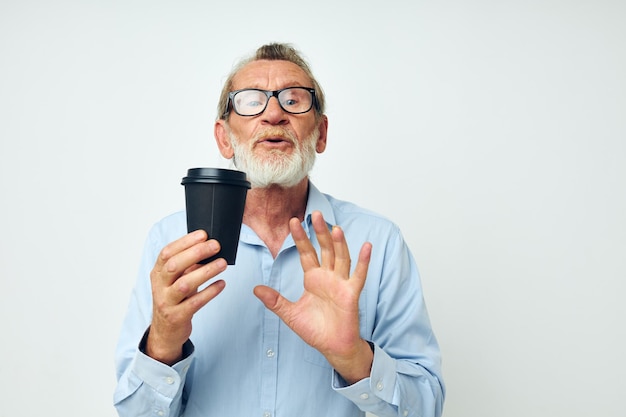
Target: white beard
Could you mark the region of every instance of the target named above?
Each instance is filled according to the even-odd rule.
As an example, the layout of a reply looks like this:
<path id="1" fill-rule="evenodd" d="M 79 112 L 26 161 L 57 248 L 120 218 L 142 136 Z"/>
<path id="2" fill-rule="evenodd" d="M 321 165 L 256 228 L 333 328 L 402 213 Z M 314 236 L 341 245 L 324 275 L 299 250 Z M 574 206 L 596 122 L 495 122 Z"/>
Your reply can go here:
<path id="1" fill-rule="evenodd" d="M 251 183 L 252 188 L 266 188 L 275 185 L 286 188 L 293 187 L 307 177 L 313 167 L 316 156 L 316 144 L 320 134 L 317 129 L 300 143 L 292 133 L 280 128 L 272 128 L 262 132 L 250 141 L 250 146 L 241 143 L 237 137 L 229 130 L 229 138 L 234 150 L 233 164 L 238 169 L 246 173 L 248 179 Z M 271 151 L 267 157 L 262 159 L 255 156 L 252 147 L 259 136 L 271 137 L 273 135 L 280 136 L 291 141 L 294 146 L 294 152 L 290 155 L 278 150 Z"/>

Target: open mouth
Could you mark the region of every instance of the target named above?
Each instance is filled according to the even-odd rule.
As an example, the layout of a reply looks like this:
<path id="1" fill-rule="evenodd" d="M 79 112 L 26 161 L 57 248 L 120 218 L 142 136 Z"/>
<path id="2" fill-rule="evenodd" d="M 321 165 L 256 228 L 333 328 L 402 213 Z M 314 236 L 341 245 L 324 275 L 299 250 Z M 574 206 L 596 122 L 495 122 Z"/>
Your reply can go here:
<path id="1" fill-rule="evenodd" d="M 263 143 L 271 145 L 290 144 L 292 143 L 292 141 L 286 138 L 276 137 L 270 137 L 266 138 L 260 139 L 258 143 Z"/>
<path id="2" fill-rule="evenodd" d="M 267 146 L 278 146 L 295 145 L 295 138 L 291 138 L 289 132 L 284 131 L 281 129 L 273 128 L 275 129 L 268 129 L 258 134 L 255 141 L 258 144 L 264 144 Z"/>

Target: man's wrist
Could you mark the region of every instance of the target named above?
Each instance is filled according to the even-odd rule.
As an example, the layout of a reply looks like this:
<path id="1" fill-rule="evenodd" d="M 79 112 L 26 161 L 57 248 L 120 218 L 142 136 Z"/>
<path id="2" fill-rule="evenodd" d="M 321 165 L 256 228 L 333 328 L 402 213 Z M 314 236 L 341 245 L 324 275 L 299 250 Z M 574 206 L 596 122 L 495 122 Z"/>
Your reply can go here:
<path id="1" fill-rule="evenodd" d="M 359 351 L 352 359 L 340 359 L 333 361 L 329 361 L 333 367 L 349 385 L 353 384 L 365 378 L 369 377 L 373 363 L 374 351 L 374 344 L 361 338 L 358 349 Z"/>
<path id="2" fill-rule="evenodd" d="M 149 344 L 150 334 L 150 327 L 148 327 L 141 340 L 138 347 L 139 351 L 152 358 L 169 366 L 171 366 L 190 356 L 194 352 L 194 347 L 189 338 L 175 353 L 169 352 L 162 354 L 154 350 L 152 346 Z"/>

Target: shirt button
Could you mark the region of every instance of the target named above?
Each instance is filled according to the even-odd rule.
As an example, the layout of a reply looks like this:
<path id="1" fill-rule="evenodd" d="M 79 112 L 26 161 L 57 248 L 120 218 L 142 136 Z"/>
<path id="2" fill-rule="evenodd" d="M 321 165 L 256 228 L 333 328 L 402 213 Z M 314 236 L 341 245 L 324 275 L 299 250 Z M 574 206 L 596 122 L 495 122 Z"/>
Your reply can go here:
<path id="1" fill-rule="evenodd" d="M 369 394 L 365 393 L 362 393 L 360 396 L 361 399 L 366 400 L 369 398 Z"/>
<path id="2" fill-rule="evenodd" d="M 174 378 L 172 377 L 166 377 L 165 380 L 166 383 L 170 385 L 172 385 L 174 382 Z"/>
<path id="3" fill-rule="evenodd" d="M 263 417 L 271 417 L 271 413 L 269 412 L 264 412 L 263 415 Z"/>
<path id="4" fill-rule="evenodd" d="M 165 413 L 161 410 L 159 410 L 156 414 L 159 416 L 163 416 L 164 414 Z"/>
<path id="5" fill-rule="evenodd" d="M 275 356 L 275 352 L 271 349 L 268 349 L 266 352 L 266 356 L 269 358 L 271 358 Z M 269 415 L 267 416 L 264 414 L 264 417 L 270 417 L 269 416 Z"/>
<path id="6" fill-rule="evenodd" d="M 404 410 L 403 413 L 403 415 L 404 417 L 408 416 L 408 412 L 409 414 L 408 410 Z"/>
<path id="7" fill-rule="evenodd" d="M 384 387 L 382 381 L 379 381 L 376 386 L 377 390 L 382 391 Z"/>

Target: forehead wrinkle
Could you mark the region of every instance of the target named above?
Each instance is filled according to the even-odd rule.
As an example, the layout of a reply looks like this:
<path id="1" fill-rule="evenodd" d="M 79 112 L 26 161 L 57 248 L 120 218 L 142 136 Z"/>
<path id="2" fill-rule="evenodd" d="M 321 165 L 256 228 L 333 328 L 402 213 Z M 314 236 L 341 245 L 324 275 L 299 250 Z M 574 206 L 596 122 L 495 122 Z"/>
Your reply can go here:
<path id="1" fill-rule="evenodd" d="M 287 61 L 273 61 L 261 60 L 251 62 L 242 68 L 233 78 L 233 90 L 238 90 L 246 88 L 256 88 L 266 90 L 278 90 L 287 87 L 299 86 L 302 87 L 311 87 L 311 83 L 307 76 L 302 69 L 295 64 Z"/>

